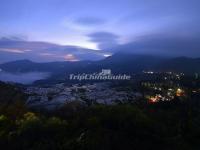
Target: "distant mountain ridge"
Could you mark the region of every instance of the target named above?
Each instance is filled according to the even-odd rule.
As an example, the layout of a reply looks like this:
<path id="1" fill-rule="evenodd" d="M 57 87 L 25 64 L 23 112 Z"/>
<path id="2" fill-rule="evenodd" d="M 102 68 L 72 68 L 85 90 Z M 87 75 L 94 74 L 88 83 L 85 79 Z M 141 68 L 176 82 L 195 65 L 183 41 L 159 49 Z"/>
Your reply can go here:
<path id="1" fill-rule="evenodd" d="M 156 69 L 162 71 L 167 71 L 182 72 L 187 74 L 200 73 L 200 58 L 196 58 L 182 57 L 176 57 L 178 58 L 169 59 L 164 61 L 159 64 L 158 64 Z"/>
<path id="2" fill-rule="evenodd" d="M 83 61 L 71 62 L 67 61 L 61 62 L 36 63 L 28 60 L 22 60 L 5 63 L 0 65 L 0 67 L 3 71 L 11 73 L 16 73 L 39 72 L 48 72 L 52 74 L 52 77 L 63 77 L 67 74 L 76 73 L 90 73 L 99 72 L 103 69 L 111 69 L 113 73 L 137 73 L 141 72 L 145 70 L 158 71 L 165 71 L 182 72 L 188 74 L 200 73 L 200 58 L 179 57 L 175 58 L 167 58 L 156 56 L 144 55 L 140 55 L 124 53 L 117 53 L 103 60 L 97 61 Z"/>

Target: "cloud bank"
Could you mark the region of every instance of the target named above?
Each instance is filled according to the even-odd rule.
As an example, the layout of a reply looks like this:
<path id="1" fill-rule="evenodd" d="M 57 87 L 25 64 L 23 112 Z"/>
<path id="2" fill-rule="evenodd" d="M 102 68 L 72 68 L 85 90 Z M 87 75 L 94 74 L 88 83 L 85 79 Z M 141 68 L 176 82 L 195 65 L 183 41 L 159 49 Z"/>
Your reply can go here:
<path id="1" fill-rule="evenodd" d="M 112 52 L 114 53 L 119 51 L 126 52 L 134 53 L 149 54 L 157 55 L 170 56 L 180 56 L 199 57 L 200 55 L 200 36 L 198 35 L 185 35 L 187 36 L 181 35 L 176 35 L 158 34 L 152 34 L 154 35 L 149 35 L 143 36 L 138 38 L 134 41 L 112 48 Z"/>
<path id="2" fill-rule="evenodd" d="M 35 41 L 18 40 L 8 37 L 2 37 L 4 38 L 0 38 L 0 63 L 17 60 L 23 59 L 27 59 L 38 62 L 62 61 L 69 61 L 90 60 L 98 60 L 103 59 L 105 54 L 107 54 L 102 51 L 100 51 L 74 46 L 60 45 L 52 43 L 47 42 Z"/>

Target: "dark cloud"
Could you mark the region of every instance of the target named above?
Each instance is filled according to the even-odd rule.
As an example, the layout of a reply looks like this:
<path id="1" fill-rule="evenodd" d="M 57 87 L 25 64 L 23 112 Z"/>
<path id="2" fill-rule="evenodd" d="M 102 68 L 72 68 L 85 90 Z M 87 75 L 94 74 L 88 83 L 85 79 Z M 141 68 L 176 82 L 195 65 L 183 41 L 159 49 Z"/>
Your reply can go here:
<path id="1" fill-rule="evenodd" d="M 27 41 L 16 38 L 6 37 L 2 37 L 4 38 L 0 38 L 0 63 L 17 60 L 23 59 L 27 59 L 38 62 L 60 61 L 65 61 L 86 60 L 96 60 L 103 59 L 104 57 L 104 52 L 75 46 L 60 45 L 46 42 L 34 41 Z"/>
<path id="2" fill-rule="evenodd" d="M 105 23 L 106 21 L 104 19 L 92 17 L 82 17 L 77 19 L 76 18 L 75 22 L 81 25 L 91 26 L 96 25 L 100 25 Z"/>
<path id="3" fill-rule="evenodd" d="M 21 49 L 19 50 L 24 49 L 29 49 L 33 50 L 33 49 L 35 50 L 46 49 L 51 47 L 55 47 L 59 45 L 51 43 L 46 42 L 42 42 L 28 41 L 27 41 L 24 36 L 24 38 L 19 36 L 8 36 L 0 38 L 0 48 L 12 48 Z"/>
<path id="4" fill-rule="evenodd" d="M 102 49 L 106 49 L 112 47 L 114 47 L 118 45 L 118 42 L 119 36 L 115 34 L 108 32 L 97 32 L 93 33 L 88 35 L 88 36 L 90 39 L 90 41 L 97 43 L 99 48 Z"/>
<path id="5" fill-rule="evenodd" d="M 150 35 L 141 37 L 134 41 L 117 47 L 112 49 L 113 52 L 120 51 L 135 53 L 154 54 L 159 55 L 178 56 L 184 56 L 199 57 L 200 55 L 200 36 L 194 35 L 181 36 L 177 36 L 161 34 L 158 34 L 154 35 Z"/>
<path id="6" fill-rule="evenodd" d="M 0 41 L 23 41 L 27 40 L 27 37 L 25 36 L 19 35 L 21 36 L 4 36 L 0 37 Z"/>

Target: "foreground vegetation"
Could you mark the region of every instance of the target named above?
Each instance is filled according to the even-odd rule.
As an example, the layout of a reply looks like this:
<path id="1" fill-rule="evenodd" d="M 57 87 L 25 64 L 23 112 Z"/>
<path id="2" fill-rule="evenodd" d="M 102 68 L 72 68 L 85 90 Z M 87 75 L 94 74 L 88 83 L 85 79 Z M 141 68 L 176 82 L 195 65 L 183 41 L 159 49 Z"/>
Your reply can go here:
<path id="1" fill-rule="evenodd" d="M 24 113 L 21 117 L 11 113 L 9 115 L 3 114 L 0 117 L 0 146 L 9 149 L 32 150 L 66 149 L 69 150 L 82 150 L 80 149 L 97 150 L 124 149 L 128 150 L 139 149 L 143 150 L 160 149 L 167 150 L 190 149 L 194 150 L 200 148 L 200 116 L 199 109 L 195 108 L 193 109 L 180 103 L 178 104 L 159 104 L 142 107 L 135 105 L 128 105 L 106 106 L 100 105 L 83 108 L 76 104 L 71 104 L 56 112 L 47 114 L 45 113 L 32 112 L 24 110 Z"/>

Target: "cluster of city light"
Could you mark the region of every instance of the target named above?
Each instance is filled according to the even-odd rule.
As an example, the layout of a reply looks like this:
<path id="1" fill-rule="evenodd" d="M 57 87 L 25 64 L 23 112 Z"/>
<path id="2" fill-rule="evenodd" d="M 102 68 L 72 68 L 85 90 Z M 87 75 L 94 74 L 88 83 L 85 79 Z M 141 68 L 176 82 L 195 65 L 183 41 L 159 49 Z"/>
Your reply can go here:
<path id="1" fill-rule="evenodd" d="M 148 99 L 150 103 L 155 103 L 161 101 L 168 101 L 173 100 L 175 96 L 180 97 L 181 97 L 185 96 L 185 92 L 184 90 L 180 88 L 174 89 L 169 88 L 166 96 L 160 95 L 162 94 L 157 94 L 154 96 L 147 96 Z M 157 89 L 159 89 L 158 87 Z"/>
<path id="2" fill-rule="evenodd" d="M 185 95 L 185 94 L 184 90 L 183 90 L 179 88 L 176 90 L 176 96 L 180 97 Z"/>

